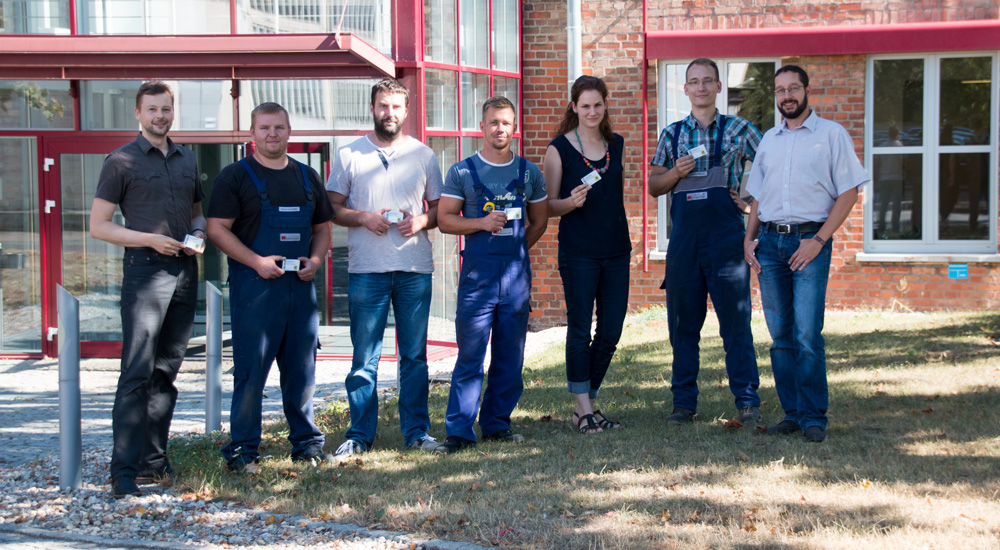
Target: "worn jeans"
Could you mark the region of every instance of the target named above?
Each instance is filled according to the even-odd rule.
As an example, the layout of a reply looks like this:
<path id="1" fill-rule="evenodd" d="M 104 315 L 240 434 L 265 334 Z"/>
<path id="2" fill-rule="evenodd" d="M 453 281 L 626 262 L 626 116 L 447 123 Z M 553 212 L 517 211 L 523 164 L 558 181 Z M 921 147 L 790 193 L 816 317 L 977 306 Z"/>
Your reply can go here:
<path id="1" fill-rule="evenodd" d="M 779 234 L 772 231 L 762 231 L 758 241 L 757 256 L 762 270 L 758 277 L 766 322 L 773 341 L 770 354 L 776 389 L 787 419 L 796 422 L 804 429 L 813 426 L 825 427 L 827 423 L 828 396 L 823 329 L 826 291 L 832 250 L 832 239 L 823 246 L 818 256 L 800 271 L 791 271 L 787 262 L 799 247 L 800 241 L 811 239 L 816 232 Z"/>
<path id="2" fill-rule="evenodd" d="M 407 446 L 426 435 L 430 425 L 427 403 L 428 397 L 427 335 L 429 311 L 432 294 L 432 274 L 395 271 L 383 273 L 350 273 L 348 289 L 351 341 L 353 346 L 352 366 L 345 383 L 350 410 L 351 425 L 344 437 L 360 442 L 370 450 L 376 435 L 378 416 L 377 373 L 390 304 L 395 316 L 398 363 L 399 396 L 398 405 L 402 432 Z"/>
<path id="3" fill-rule="evenodd" d="M 631 254 L 627 253 L 611 258 L 595 259 L 578 256 L 559 250 L 558 264 L 563 284 L 567 312 L 566 368 L 569 393 L 578 394 L 588 393 L 591 398 L 596 398 L 615 352 L 621 333 L 628 306 L 630 263 Z M 592 323 L 596 303 L 596 327 L 592 333 Z"/>
<path id="4" fill-rule="evenodd" d="M 112 480 L 124 475 L 134 476 L 146 468 L 163 469 L 168 465 L 166 451 L 170 425 L 177 396 L 177 390 L 174 383 L 186 350 L 194 318 L 197 295 L 197 259 L 193 256 L 166 256 L 146 248 L 126 249 L 124 257 L 121 308 L 123 339 L 121 370 L 112 413 L 113 431 L 113 448 L 110 470 Z"/>

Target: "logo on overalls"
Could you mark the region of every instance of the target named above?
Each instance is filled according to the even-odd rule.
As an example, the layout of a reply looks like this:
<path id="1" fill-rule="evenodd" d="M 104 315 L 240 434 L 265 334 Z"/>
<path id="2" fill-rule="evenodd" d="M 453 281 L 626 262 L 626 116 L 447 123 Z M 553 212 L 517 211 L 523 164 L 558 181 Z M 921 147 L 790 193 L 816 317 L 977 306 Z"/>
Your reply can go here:
<path id="1" fill-rule="evenodd" d="M 699 192 L 695 192 L 687 193 L 686 197 L 688 201 L 699 200 L 703 200 L 707 199 L 708 193 L 705 191 L 701 191 Z"/>
<path id="2" fill-rule="evenodd" d="M 282 233 L 278 236 L 281 242 L 297 242 L 301 240 L 301 235 L 298 233 Z"/>

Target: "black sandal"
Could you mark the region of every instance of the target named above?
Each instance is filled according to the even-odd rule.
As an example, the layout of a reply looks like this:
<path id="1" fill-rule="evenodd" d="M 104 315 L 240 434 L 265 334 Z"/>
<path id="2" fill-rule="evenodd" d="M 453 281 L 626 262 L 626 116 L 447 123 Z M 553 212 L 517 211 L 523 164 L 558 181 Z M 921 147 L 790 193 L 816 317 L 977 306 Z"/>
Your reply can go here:
<path id="1" fill-rule="evenodd" d="M 579 433 L 587 435 L 599 433 L 602 429 L 595 420 L 594 414 L 586 414 L 581 417 L 576 413 L 574 413 L 574 418 L 578 418 L 578 422 L 575 424 Z"/>
<path id="2" fill-rule="evenodd" d="M 619 422 L 608 419 L 601 411 L 595 409 L 593 415 L 599 427 L 600 427 L 604 430 L 615 429 L 621 428 L 621 424 Z"/>

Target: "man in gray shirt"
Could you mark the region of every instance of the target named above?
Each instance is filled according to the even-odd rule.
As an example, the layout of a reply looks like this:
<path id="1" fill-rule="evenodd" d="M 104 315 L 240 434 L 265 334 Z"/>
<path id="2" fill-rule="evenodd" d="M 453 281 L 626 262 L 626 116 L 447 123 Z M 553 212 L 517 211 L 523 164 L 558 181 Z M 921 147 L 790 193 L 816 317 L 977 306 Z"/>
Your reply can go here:
<path id="1" fill-rule="evenodd" d="M 385 78 L 372 87 L 370 108 L 374 121 L 374 131 L 338 150 L 326 188 L 335 212 L 334 224 L 348 227 L 349 271 L 348 292 L 353 361 L 345 382 L 352 423 L 335 455 L 344 456 L 370 451 L 375 438 L 378 418 L 377 371 L 390 302 L 394 310 L 399 361 L 399 413 L 406 447 L 432 452 L 440 445 L 427 434 L 430 425 L 427 407 L 428 391 L 428 368 L 426 358 L 427 331 L 432 289 L 433 256 L 426 230 L 434 228 L 443 177 L 433 150 L 401 132 L 408 108 L 408 90 L 395 80 Z"/>

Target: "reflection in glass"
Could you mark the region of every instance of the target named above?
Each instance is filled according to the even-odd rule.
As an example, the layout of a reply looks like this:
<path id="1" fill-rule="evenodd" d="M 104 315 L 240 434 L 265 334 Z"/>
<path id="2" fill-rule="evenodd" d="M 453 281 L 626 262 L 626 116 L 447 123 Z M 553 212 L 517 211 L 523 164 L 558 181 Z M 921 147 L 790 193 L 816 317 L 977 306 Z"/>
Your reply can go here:
<path id="1" fill-rule="evenodd" d="M 457 79 L 456 72 L 445 70 L 427 68 L 425 72 L 426 104 L 426 121 L 428 129 L 439 130 L 457 130 L 458 113 L 456 97 Z"/>
<path id="2" fill-rule="evenodd" d="M 493 68 L 497 70 L 513 72 L 518 72 L 519 46 L 519 23 L 518 19 L 519 5 L 518 0 L 493 0 L 493 17 L 494 35 Z"/>
<path id="3" fill-rule="evenodd" d="M 74 103 L 70 93 L 70 81 L 48 81 L 0 80 L 0 129 L 73 129 Z"/>
<path id="4" fill-rule="evenodd" d="M 479 124 L 482 119 L 482 105 L 490 96 L 490 80 L 489 75 L 476 73 L 461 73 L 462 130 L 479 130 Z"/>
<path id="5" fill-rule="evenodd" d="M 494 76 L 494 91 L 493 95 L 506 97 L 512 102 L 518 115 L 520 114 L 519 89 L 519 79 L 506 77 Z"/>
<path id="6" fill-rule="evenodd" d="M 748 120 L 762 133 L 774 126 L 775 114 L 775 105 L 773 93 L 773 75 L 775 71 L 775 64 L 771 62 L 758 62 L 756 63 L 729 63 L 727 69 L 728 81 L 727 88 L 727 114 L 739 116 Z"/>
<path id="7" fill-rule="evenodd" d="M 939 238 L 943 240 L 980 240 L 989 238 L 989 204 L 993 200 L 989 187 L 989 153 L 946 153 L 939 155 Z"/>
<path id="8" fill-rule="evenodd" d="M 226 0 L 76 0 L 79 33 L 90 35 L 179 35 L 202 34 L 230 34 L 230 2 Z"/>
<path id="9" fill-rule="evenodd" d="M 106 153 L 98 154 L 62 154 L 60 158 L 60 180 L 62 224 L 62 286 L 80 301 L 80 319 L 81 341 L 120 341 L 122 336 L 120 310 L 123 248 L 91 237 L 89 231 L 90 208 L 95 194 L 98 180 Z M 125 223 L 120 210 L 116 210 L 112 221 L 121 225 Z"/>
<path id="10" fill-rule="evenodd" d="M 455 0 L 424 0 L 424 23 L 425 45 L 424 56 L 426 61 L 451 64 L 457 63 L 456 24 Z"/>
<path id="11" fill-rule="evenodd" d="M 0 34 L 25 34 L 66 35 L 70 34 L 69 21 L 69 0 L 7 0 L 0 3 Z"/>
<path id="12" fill-rule="evenodd" d="M 900 131 L 899 140 L 906 146 L 923 146 L 924 74 L 924 59 L 887 59 L 873 61 L 873 144 L 877 147 L 889 140 L 889 130 L 893 125 Z"/>
<path id="13" fill-rule="evenodd" d="M 942 131 L 940 145 L 986 145 L 990 143 L 991 111 L 991 100 L 994 93 L 991 89 L 991 57 L 963 57 L 941 59 L 940 107 Z"/>
<path id="14" fill-rule="evenodd" d="M 918 240 L 923 237 L 921 220 L 922 212 L 922 154 L 887 154 L 875 153 L 874 158 L 874 175 L 873 182 L 874 204 L 874 221 L 871 225 L 874 239 L 895 240 Z M 898 138 L 900 133 L 893 127 L 893 134 L 897 139 L 880 145 L 883 147 L 902 146 Z"/>
<path id="15" fill-rule="evenodd" d="M 0 352 L 41 352 L 41 317 L 40 258 L 37 182 L 36 175 L 35 140 L 30 138 L 0 138 Z"/>
<path id="16" fill-rule="evenodd" d="M 433 288 L 428 335 L 429 340 L 454 341 L 454 320 L 457 307 L 456 301 L 459 273 L 458 236 L 449 235 L 436 231 L 429 231 L 428 236 L 432 242 L 434 259 Z M 433 136 L 427 138 L 427 144 L 435 153 L 441 167 L 442 175 L 446 176 L 450 167 L 460 160 L 458 154 L 458 138 Z"/>
<path id="17" fill-rule="evenodd" d="M 332 80 L 261 80 L 241 81 L 240 110 L 240 128 L 246 130 L 250 129 L 250 114 L 254 107 L 264 102 L 275 102 L 281 104 L 288 112 L 293 133 L 297 130 L 344 130 L 369 129 L 373 126 L 369 108 L 371 97 L 371 87 L 377 81 L 372 79 L 336 79 Z"/>
<path id="18" fill-rule="evenodd" d="M 166 82 L 174 93 L 174 119 L 172 130 L 233 130 L 232 103 L 229 81 L 214 81 L 175 80 Z M 81 124 L 84 130 L 138 130 L 138 124 L 134 115 L 136 92 L 142 81 L 81 81 Z"/>
<path id="19" fill-rule="evenodd" d="M 330 33 L 338 32 L 354 34 L 384 54 L 391 55 L 391 0 L 239 0 L 237 4 L 237 32 L 243 34 Z"/>
<path id="20" fill-rule="evenodd" d="M 482 148 L 484 144 L 484 141 L 481 134 L 479 136 L 471 137 L 461 137 L 461 149 L 460 156 L 462 159 L 467 158 L 478 153 Z"/>
<path id="21" fill-rule="evenodd" d="M 460 56 L 462 65 L 483 68 L 489 68 L 489 17 L 488 2 L 480 0 L 460 0 Z"/>
<path id="22" fill-rule="evenodd" d="M 666 79 L 666 89 L 662 91 L 663 96 L 666 106 L 666 119 L 663 121 L 665 125 L 682 119 L 690 113 L 691 107 L 690 101 L 685 94 L 683 88 L 685 82 L 686 64 L 669 64 L 667 65 L 661 65 L 665 73 Z"/>

